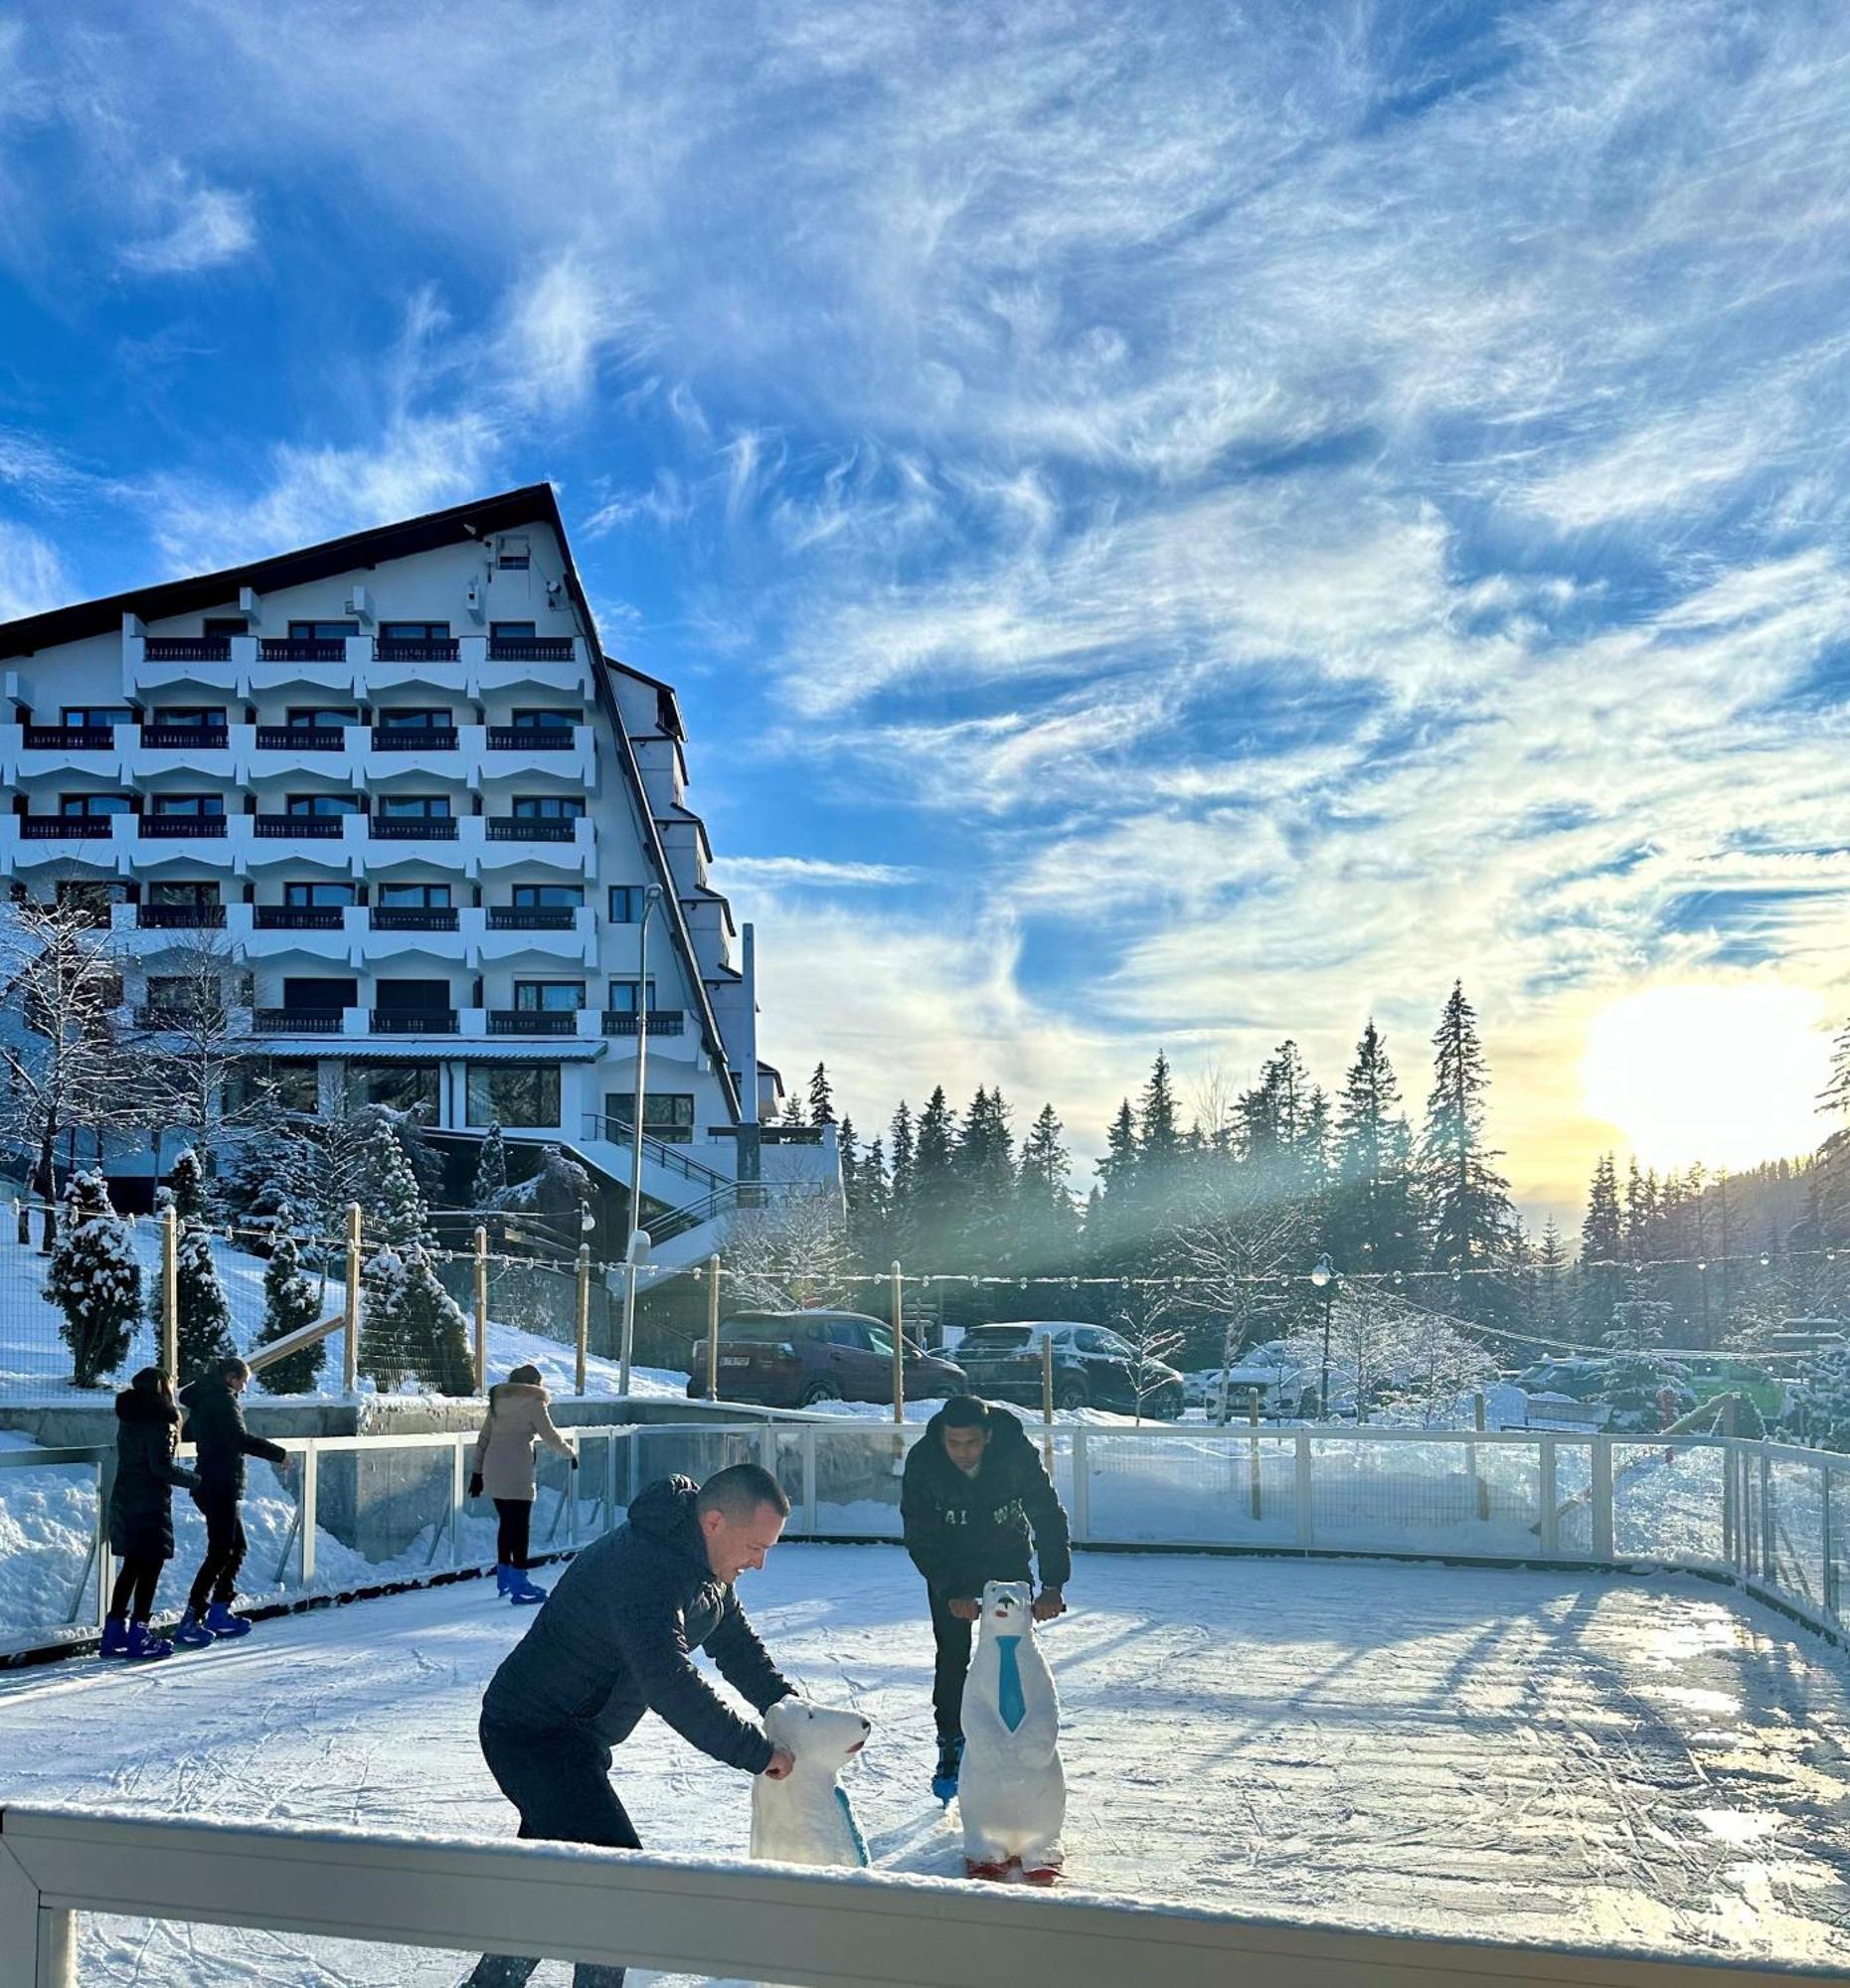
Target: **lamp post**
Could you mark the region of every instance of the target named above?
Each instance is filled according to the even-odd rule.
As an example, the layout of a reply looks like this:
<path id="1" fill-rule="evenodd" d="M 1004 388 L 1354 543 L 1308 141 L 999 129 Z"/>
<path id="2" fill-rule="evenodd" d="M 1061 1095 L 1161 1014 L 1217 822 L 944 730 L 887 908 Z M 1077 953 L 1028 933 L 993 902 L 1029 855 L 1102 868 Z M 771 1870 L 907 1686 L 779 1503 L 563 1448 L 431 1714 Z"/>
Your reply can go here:
<path id="1" fill-rule="evenodd" d="M 619 1396 L 629 1393 L 633 1347 L 643 1151 L 650 995 L 647 972 L 649 919 L 663 900 L 660 886 L 650 884 L 644 891 L 639 935 L 635 1084 L 632 1102 L 632 1161 L 624 1266 L 625 1295 L 620 1345 Z"/>
<path id="2" fill-rule="evenodd" d="M 1328 1396 L 1332 1310 L 1336 1273 L 1329 1254 L 1325 1252 L 1319 1255 L 1310 1275 L 1312 1286 L 1323 1291 L 1324 1303 L 1321 1374 L 1319 1400 L 1319 1422 L 1327 1422 L 1329 1410 Z"/>

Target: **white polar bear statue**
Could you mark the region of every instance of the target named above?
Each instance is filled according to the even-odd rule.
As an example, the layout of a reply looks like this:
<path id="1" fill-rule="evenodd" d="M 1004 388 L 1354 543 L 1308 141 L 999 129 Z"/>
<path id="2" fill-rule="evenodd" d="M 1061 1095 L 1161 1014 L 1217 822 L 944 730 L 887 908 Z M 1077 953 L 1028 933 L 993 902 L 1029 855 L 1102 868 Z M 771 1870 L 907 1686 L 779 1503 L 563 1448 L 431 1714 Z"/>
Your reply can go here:
<path id="1" fill-rule="evenodd" d="M 1066 1788 L 1059 1748 L 1060 1709 L 1053 1676 L 1035 1641 L 1030 1586 L 1020 1582 L 990 1582 L 984 1587 L 978 1640 L 964 1692 L 962 1720 L 965 1743 L 957 1792 L 967 1871 L 973 1877 L 1001 1878 L 1015 1864 L 1030 1883 L 1053 1884 L 1061 1871 Z"/>
<path id="2" fill-rule="evenodd" d="M 807 1865 L 865 1867 L 871 1862 L 848 1795 L 836 1779 L 842 1767 L 867 1743 L 872 1723 L 858 1713 L 816 1706 L 792 1696 L 773 1705 L 763 1716 L 764 1732 L 773 1745 L 787 1749 L 795 1759 L 792 1771 L 780 1781 L 758 1774 L 753 1781 L 750 1854 L 753 1858 Z"/>

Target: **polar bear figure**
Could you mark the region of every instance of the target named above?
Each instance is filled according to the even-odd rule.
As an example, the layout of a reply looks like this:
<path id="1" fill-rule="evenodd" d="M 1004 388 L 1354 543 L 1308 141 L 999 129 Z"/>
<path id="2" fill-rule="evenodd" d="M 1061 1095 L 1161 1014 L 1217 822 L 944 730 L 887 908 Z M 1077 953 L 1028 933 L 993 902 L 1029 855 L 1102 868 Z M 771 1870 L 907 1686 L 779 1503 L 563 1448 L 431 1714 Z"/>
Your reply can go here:
<path id="1" fill-rule="evenodd" d="M 978 1640 L 964 1693 L 962 1720 L 965 1745 L 957 1791 L 967 1870 L 971 1876 L 1000 1877 L 1015 1863 L 1030 1882 L 1051 1884 L 1061 1871 L 1066 1788 L 1059 1748 L 1060 1709 L 1053 1676 L 1036 1643 L 1029 1585 L 1022 1582 L 990 1582 L 984 1586 Z"/>
<path id="2" fill-rule="evenodd" d="M 845 1763 L 862 1749 L 871 1734 L 871 1722 L 858 1713 L 813 1705 L 793 1696 L 777 1703 L 763 1715 L 764 1731 L 772 1745 L 787 1749 L 795 1759 L 792 1771 L 780 1781 L 758 1774 L 753 1781 L 750 1850 L 752 1858 L 806 1865 L 866 1867 L 871 1862 L 846 1790 L 836 1780 Z"/>

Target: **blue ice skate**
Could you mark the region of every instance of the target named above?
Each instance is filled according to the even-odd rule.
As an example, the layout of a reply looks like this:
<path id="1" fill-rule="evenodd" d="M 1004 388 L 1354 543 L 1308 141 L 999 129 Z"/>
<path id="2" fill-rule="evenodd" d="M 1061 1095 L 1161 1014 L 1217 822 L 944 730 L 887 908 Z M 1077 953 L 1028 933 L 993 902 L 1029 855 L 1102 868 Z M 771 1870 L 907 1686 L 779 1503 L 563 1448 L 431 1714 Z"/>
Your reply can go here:
<path id="1" fill-rule="evenodd" d="M 211 1646 L 217 1638 L 190 1606 L 184 1613 L 172 1639 L 179 1646 L 185 1648 L 202 1648 Z"/>
<path id="2" fill-rule="evenodd" d="M 209 1608 L 204 1619 L 204 1625 L 216 1638 L 239 1638 L 252 1632 L 252 1625 L 249 1620 L 235 1615 L 229 1604 L 215 1601 Z"/>
<path id="3" fill-rule="evenodd" d="M 961 1734 L 940 1738 L 937 1766 L 931 1782 L 931 1791 L 934 1798 L 947 1805 L 957 1794 L 961 1757 L 965 1746 Z"/>
<path id="4" fill-rule="evenodd" d="M 99 1658 L 124 1658 L 128 1652 L 128 1629 L 123 1617 L 116 1615 L 106 1616 L 98 1651 Z"/>
<path id="5" fill-rule="evenodd" d="M 154 1636 L 145 1622 L 138 1621 L 131 1624 L 127 1633 L 126 1647 L 123 1653 L 129 1660 L 156 1660 L 172 1656 L 175 1649 L 172 1641 Z"/>

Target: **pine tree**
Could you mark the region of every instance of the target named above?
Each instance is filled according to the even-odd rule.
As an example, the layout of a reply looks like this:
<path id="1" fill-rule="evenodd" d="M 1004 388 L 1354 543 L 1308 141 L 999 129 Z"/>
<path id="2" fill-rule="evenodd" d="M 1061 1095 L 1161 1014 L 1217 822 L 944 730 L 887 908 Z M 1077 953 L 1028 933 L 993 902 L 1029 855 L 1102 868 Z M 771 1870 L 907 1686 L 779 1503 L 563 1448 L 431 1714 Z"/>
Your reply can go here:
<path id="1" fill-rule="evenodd" d="M 951 1164 L 956 1179 L 960 1251 L 969 1268 L 980 1274 L 997 1274 L 1012 1265 L 1015 1231 L 1016 1178 L 1008 1108 L 998 1085 L 993 1092 L 979 1086 L 963 1121 Z"/>
<path id="2" fill-rule="evenodd" d="M 216 1363 L 236 1354 L 231 1311 L 212 1250 L 210 1235 L 197 1223 L 187 1223 L 180 1233 L 176 1260 L 178 1378 L 183 1385 L 204 1375 Z"/>
<path id="3" fill-rule="evenodd" d="M 1051 1102 L 1044 1104 L 1021 1148 L 1018 1175 L 1018 1226 L 1021 1267 L 1032 1273 L 1047 1274 L 1067 1269 L 1073 1264 L 1078 1237 L 1078 1223 L 1069 1181 L 1071 1157 L 1064 1144 L 1064 1128 Z"/>
<path id="4" fill-rule="evenodd" d="M 1643 1174 L 1635 1154 L 1629 1160 L 1625 1192 L 1622 1228 L 1623 1253 L 1626 1261 L 1633 1264 L 1643 1261 L 1649 1253 L 1649 1233 L 1655 1213 L 1655 1183 Z"/>
<path id="5" fill-rule="evenodd" d="M 936 1086 L 918 1120 L 910 1209 L 914 1247 L 925 1260 L 925 1267 L 944 1269 L 953 1250 L 959 1187 L 952 1163 L 959 1129 L 941 1086 Z"/>
<path id="6" fill-rule="evenodd" d="M 1613 1309 L 1622 1293 L 1622 1273 L 1618 1266 L 1623 1244 L 1623 1225 L 1612 1155 L 1604 1154 L 1598 1160 L 1590 1186 L 1588 1208 L 1582 1224 L 1579 1310 L 1582 1322 L 1590 1331 L 1604 1332 L 1611 1322 Z"/>
<path id="7" fill-rule="evenodd" d="M 504 1139 L 499 1120 L 491 1122 L 482 1143 L 471 1189 L 471 1206 L 476 1212 L 496 1207 L 509 1186 Z"/>
<path id="8" fill-rule="evenodd" d="M 1144 1213 L 1153 1223 L 1164 1220 L 1179 1181 L 1181 1149 L 1176 1100 L 1167 1056 L 1159 1049 L 1139 1103 L 1136 1125 L 1137 1166 L 1135 1176 Z"/>
<path id="9" fill-rule="evenodd" d="M 56 1244 L 48 1265 L 44 1296 L 65 1314 L 61 1334 L 73 1353 L 73 1386 L 84 1389 L 95 1387 L 103 1376 L 114 1372 L 126 1357 L 141 1303 L 141 1274 L 128 1224 L 116 1216 L 99 1172 L 74 1172 L 67 1185 Z"/>
<path id="10" fill-rule="evenodd" d="M 376 1251 L 364 1269 L 365 1320 L 360 1351 L 360 1370 L 385 1391 L 397 1390 L 409 1376 L 441 1394 L 461 1396 L 473 1391 L 473 1367 L 462 1313 L 440 1284 L 423 1244 L 413 1241 L 402 1251 L 388 1243 Z"/>
<path id="11" fill-rule="evenodd" d="M 1136 1202 L 1138 1159 L 1136 1123 L 1130 1102 L 1125 1098 L 1107 1130 L 1105 1155 L 1093 1164 L 1097 1180 L 1089 1203 L 1085 1234 L 1089 1252 L 1095 1266 L 1110 1263 L 1138 1232 Z"/>
<path id="12" fill-rule="evenodd" d="M 808 1087 L 809 1124 L 818 1127 L 836 1122 L 832 1091 L 824 1063 L 819 1062 L 811 1076 Z"/>
<path id="13" fill-rule="evenodd" d="M 1535 1309 L 1535 1327 L 1544 1337 L 1561 1338 L 1567 1323 L 1564 1284 L 1568 1258 L 1566 1248 L 1554 1218 L 1550 1216 L 1546 1223 L 1536 1258 L 1537 1298 Z"/>
<path id="14" fill-rule="evenodd" d="M 203 1223 L 207 1215 L 206 1177 L 203 1165 L 197 1153 L 189 1147 L 177 1155 L 166 1186 L 180 1223 Z"/>
<path id="15" fill-rule="evenodd" d="M 914 1206 L 917 1168 L 915 1119 L 908 1104 L 902 1099 L 891 1120 L 891 1162 L 888 1185 L 889 1235 L 890 1260 L 908 1258 L 916 1234 Z"/>
<path id="16" fill-rule="evenodd" d="M 1488 1068 L 1476 1030 L 1475 1014 L 1456 982 L 1434 1037 L 1434 1083 L 1429 1099 L 1420 1167 L 1430 1224 L 1432 1265 L 1468 1279 L 1457 1298 L 1462 1314 L 1480 1319 L 1508 1311 L 1510 1293 L 1493 1279 L 1469 1273 L 1506 1268 L 1514 1216 L 1506 1181 L 1489 1163 L 1499 1155 L 1486 1144 L 1485 1125 Z"/>
<path id="17" fill-rule="evenodd" d="M 316 1280 L 302 1268 L 291 1212 L 285 1203 L 276 1215 L 272 1231 L 272 1245 L 263 1280 L 265 1301 L 264 1320 L 254 1342 L 259 1346 L 271 1344 L 317 1321 L 321 1314 Z M 257 1371 L 258 1384 L 267 1392 L 284 1396 L 311 1393 L 326 1360 L 326 1342 L 320 1340 Z"/>
<path id="18" fill-rule="evenodd" d="M 844 1115 L 837 1134 L 839 1165 L 845 1206 L 852 1216 L 858 1194 L 858 1182 L 857 1177 L 859 1161 L 856 1138 L 852 1118 Z"/>
<path id="19" fill-rule="evenodd" d="M 428 1213 L 408 1156 L 396 1138 L 386 1137 L 380 1143 L 374 1196 L 364 1210 L 364 1234 L 370 1242 L 384 1242 L 403 1252 L 407 1245 L 424 1243 L 428 1236 Z"/>
<path id="20" fill-rule="evenodd" d="M 1401 1106 L 1401 1092 L 1384 1040 L 1371 1017 L 1361 1038 L 1338 1099 L 1335 1206 L 1329 1232 L 1337 1260 L 1362 1270 L 1388 1273 L 1415 1268 L 1421 1246 L 1413 1181 L 1412 1135 Z"/>
<path id="21" fill-rule="evenodd" d="M 803 1128 L 806 1124 L 802 1102 L 792 1093 L 786 1098 L 780 1120 L 782 1126 L 794 1129 Z"/>
<path id="22" fill-rule="evenodd" d="M 877 1134 L 860 1158 L 854 1170 L 855 1190 L 849 1213 L 850 1240 L 859 1265 L 870 1271 L 883 1270 L 894 1257 L 891 1199 L 883 1139 Z"/>

